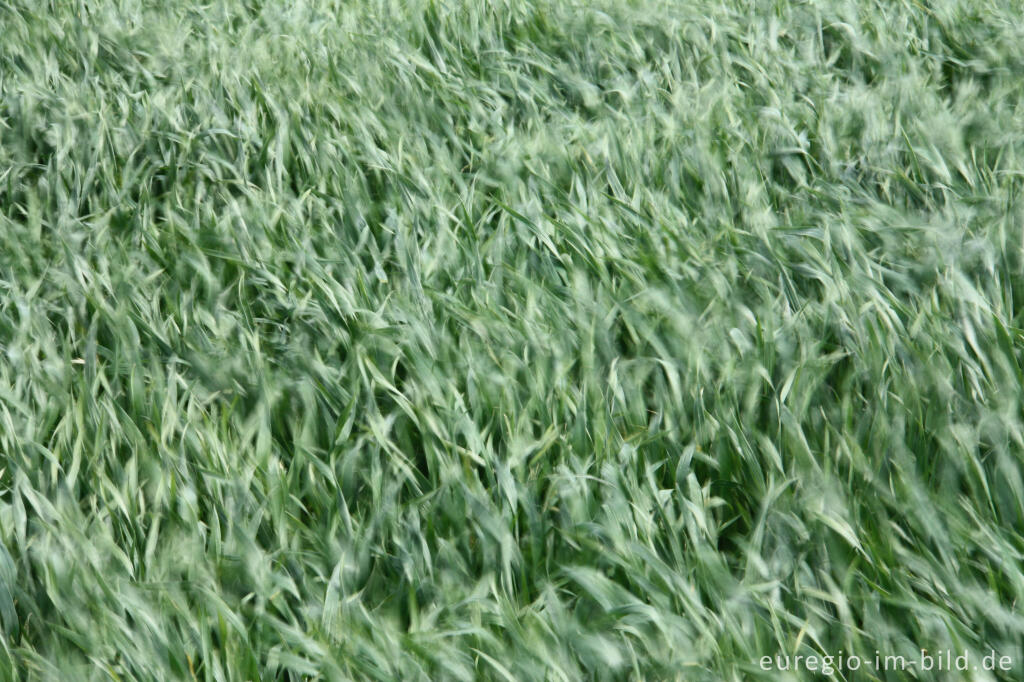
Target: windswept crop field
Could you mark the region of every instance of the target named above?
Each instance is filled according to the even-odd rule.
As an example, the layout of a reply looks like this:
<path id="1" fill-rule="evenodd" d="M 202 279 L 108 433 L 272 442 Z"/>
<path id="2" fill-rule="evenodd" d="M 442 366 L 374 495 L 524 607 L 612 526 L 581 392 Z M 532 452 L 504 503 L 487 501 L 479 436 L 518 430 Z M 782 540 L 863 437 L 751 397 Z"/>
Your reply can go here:
<path id="1" fill-rule="evenodd" d="M 193 0 L 0 0 L 0 680 L 685 680 L 1024 680 L 1024 22 L 1020 3 L 1007 0 Z M 921 666 L 921 650 L 969 655 L 972 669 L 942 673 Z M 907 658 L 907 670 L 878 669 L 876 655 Z M 807 662 L 834 655 L 831 675 Z"/>

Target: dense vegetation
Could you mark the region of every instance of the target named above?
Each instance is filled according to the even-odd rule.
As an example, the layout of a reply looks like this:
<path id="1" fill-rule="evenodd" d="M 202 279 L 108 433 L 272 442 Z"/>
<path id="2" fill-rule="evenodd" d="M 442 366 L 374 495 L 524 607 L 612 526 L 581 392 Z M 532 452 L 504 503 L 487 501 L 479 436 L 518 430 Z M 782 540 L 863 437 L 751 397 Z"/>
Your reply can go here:
<path id="1" fill-rule="evenodd" d="M 0 3 L 0 679 L 239 680 L 276 679 L 804 679 L 759 669 L 762 655 L 955 649 L 1008 654 L 1024 675 L 1024 426 L 1021 391 L 1024 344 L 1024 30 L 1019 3 L 993 0 L 798 1 L 310 0 L 5 0 Z M 847 679 L 907 679 L 907 673 L 843 676 Z"/>

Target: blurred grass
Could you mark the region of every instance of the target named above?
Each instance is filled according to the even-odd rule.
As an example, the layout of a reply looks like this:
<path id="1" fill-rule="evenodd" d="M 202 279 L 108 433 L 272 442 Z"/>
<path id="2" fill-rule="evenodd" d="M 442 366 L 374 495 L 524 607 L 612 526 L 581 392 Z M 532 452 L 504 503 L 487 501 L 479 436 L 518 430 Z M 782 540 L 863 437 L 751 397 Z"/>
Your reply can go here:
<path id="1" fill-rule="evenodd" d="M 1024 481 L 1022 475 L 1024 29 L 1017 4 L 992 0 L 619 2 L 269 1 L 0 1 L 0 679 L 664 679 L 705 680 L 804 679 L 758 669 L 761 655 L 881 651 L 914 657 L 921 648 L 1001 652 L 1024 670 Z"/>

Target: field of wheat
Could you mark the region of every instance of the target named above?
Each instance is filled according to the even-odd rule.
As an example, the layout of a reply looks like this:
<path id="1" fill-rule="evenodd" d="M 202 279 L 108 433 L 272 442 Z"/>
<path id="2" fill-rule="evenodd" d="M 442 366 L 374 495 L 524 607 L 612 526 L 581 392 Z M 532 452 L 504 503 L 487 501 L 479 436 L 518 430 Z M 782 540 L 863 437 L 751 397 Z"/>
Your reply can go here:
<path id="1" fill-rule="evenodd" d="M 955 672 L 836 670 L 830 680 L 1020 680 L 1024 674 L 1024 29 L 1019 4 L 1001 0 L 593 0 L 203 0 L 0 0 L 0 680 L 820 680 L 822 672 L 779 668 L 778 656 L 919 656 L 921 650 L 1004 656 L 1012 668 Z"/>

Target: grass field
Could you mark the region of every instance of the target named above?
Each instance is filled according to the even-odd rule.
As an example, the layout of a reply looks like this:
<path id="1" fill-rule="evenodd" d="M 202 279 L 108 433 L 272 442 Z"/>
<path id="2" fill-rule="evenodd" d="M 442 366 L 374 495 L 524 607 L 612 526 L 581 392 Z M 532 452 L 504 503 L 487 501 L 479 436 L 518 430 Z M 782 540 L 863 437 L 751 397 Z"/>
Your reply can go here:
<path id="1" fill-rule="evenodd" d="M 920 649 L 1009 656 L 1011 672 L 836 671 L 833 680 L 1024 679 L 1024 24 L 1019 3 L 995 0 L 428 1 L 424 0 L 0 0 L 0 680 L 781 680 L 820 679 L 820 672 L 763 670 L 764 655 L 919 655 Z"/>

